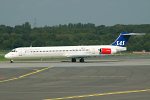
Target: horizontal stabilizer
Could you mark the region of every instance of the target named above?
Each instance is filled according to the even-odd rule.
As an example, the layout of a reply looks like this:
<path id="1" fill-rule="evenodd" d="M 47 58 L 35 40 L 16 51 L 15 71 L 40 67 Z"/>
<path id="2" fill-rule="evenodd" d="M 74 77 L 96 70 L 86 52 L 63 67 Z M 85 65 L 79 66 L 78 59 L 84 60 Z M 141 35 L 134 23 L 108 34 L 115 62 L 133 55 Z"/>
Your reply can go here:
<path id="1" fill-rule="evenodd" d="M 123 34 L 123 33 L 120 35 L 145 35 L 147 33 L 129 33 Z"/>

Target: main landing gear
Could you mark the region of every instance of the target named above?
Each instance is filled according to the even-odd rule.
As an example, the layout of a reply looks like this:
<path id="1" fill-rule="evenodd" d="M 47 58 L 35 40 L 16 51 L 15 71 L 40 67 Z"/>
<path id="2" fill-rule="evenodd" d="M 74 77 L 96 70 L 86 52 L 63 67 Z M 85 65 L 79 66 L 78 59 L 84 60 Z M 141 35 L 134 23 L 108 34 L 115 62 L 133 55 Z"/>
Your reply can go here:
<path id="1" fill-rule="evenodd" d="M 84 62 L 84 58 L 80 58 L 79 60 L 80 62 Z M 76 62 L 76 58 L 72 58 L 71 62 L 72 60 L 72 62 Z"/>
<path id="2" fill-rule="evenodd" d="M 72 62 L 76 62 L 76 58 L 72 58 Z"/>
<path id="3" fill-rule="evenodd" d="M 84 58 L 80 58 L 80 62 L 84 62 Z"/>

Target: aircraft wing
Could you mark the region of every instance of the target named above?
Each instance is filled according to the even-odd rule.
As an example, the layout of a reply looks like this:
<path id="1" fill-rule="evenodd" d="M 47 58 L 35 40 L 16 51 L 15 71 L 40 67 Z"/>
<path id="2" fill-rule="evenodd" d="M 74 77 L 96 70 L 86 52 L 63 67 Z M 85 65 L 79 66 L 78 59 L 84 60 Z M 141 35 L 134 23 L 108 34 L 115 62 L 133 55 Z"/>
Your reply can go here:
<path id="1" fill-rule="evenodd" d="M 67 55 L 68 58 L 81 58 L 84 57 L 82 58 L 90 57 L 94 57 L 98 55 Z"/>

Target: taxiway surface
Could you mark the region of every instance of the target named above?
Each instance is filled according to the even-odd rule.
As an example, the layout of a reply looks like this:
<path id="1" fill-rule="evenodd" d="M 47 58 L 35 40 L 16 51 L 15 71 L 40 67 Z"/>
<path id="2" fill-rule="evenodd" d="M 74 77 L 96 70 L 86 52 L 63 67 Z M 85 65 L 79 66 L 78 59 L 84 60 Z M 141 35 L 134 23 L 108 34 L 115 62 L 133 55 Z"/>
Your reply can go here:
<path id="1" fill-rule="evenodd" d="M 150 55 L 139 55 L 135 56 L 110 56 L 97 58 L 93 58 L 85 59 L 85 63 L 78 63 L 80 62 L 73 63 L 68 60 L 61 60 L 63 61 L 58 60 L 52 61 L 18 61 L 14 63 L 4 62 L 0 62 L 0 100 L 66 100 L 64 99 L 71 100 L 128 100 L 149 100 L 150 98 Z"/>

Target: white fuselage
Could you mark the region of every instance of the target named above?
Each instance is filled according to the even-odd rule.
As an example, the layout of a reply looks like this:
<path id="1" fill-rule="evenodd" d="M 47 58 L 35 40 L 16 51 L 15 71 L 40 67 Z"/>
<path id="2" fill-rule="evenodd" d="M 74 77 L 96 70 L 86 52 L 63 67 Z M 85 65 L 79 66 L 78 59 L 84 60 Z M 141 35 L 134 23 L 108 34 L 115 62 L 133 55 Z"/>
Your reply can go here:
<path id="1" fill-rule="evenodd" d="M 52 58 L 78 58 L 93 57 L 98 56 L 111 55 L 120 51 L 125 51 L 126 49 L 126 47 L 115 46 L 107 45 L 98 45 L 94 46 L 64 46 L 48 47 L 25 47 L 13 49 L 12 51 L 5 55 L 5 58 L 12 60 L 17 59 L 35 59 Z M 109 54 L 104 54 L 100 53 L 100 49 L 102 48 L 109 48 L 111 49 L 111 53 Z"/>

